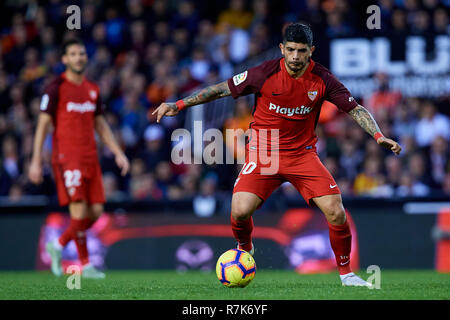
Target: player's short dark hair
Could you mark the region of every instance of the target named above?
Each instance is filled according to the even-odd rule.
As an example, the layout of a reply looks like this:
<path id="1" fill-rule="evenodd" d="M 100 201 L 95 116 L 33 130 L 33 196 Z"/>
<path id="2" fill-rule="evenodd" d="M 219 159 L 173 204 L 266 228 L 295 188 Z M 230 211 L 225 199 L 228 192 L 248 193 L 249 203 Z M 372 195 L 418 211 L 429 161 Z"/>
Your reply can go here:
<path id="1" fill-rule="evenodd" d="M 313 42 L 313 34 L 311 29 L 309 25 L 301 23 L 292 23 L 286 27 L 284 32 L 283 35 L 283 43 L 286 43 L 287 41 L 291 42 L 302 43 L 306 44 L 311 47 Z"/>
<path id="2" fill-rule="evenodd" d="M 67 52 L 67 48 L 72 45 L 76 44 L 79 45 L 84 46 L 84 44 L 82 40 L 78 38 L 74 37 L 76 38 L 71 38 L 64 41 L 61 47 L 62 56 L 63 54 L 64 56 Z"/>

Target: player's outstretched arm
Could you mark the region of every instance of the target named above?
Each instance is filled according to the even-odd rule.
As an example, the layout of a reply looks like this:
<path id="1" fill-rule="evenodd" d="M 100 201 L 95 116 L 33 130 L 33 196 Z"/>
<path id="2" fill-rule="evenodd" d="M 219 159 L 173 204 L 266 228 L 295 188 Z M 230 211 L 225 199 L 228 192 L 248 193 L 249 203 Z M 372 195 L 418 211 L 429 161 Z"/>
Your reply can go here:
<path id="1" fill-rule="evenodd" d="M 174 103 L 162 103 L 158 108 L 153 111 L 151 115 L 157 114 L 157 122 L 159 123 L 161 118 L 164 116 L 173 116 L 177 115 L 179 111 L 185 108 L 204 103 L 212 101 L 219 98 L 225 97 L 231 95 L 231 92 L 228 85 L 227 81 L 223 81 L 223 82 L 213 85 L 207 87 L 202 89 L 195 93 Z"/>
<path id="2" fill-rule="evenodd" d="M 39 184 L 43 181 L 42 166 L 42 149 L 44 141 L 48 131 L 49 126 L 51 125 L 52 119 L 50 115 L 46 113 L 41 112 L 38 118 L 38 122 L 34 138 L 33 149 L 33 153 L 28 172 L 28 177 L 31 182 L 35 184 Z"/>
<path id="3" fill-rule="evenodd" d="M 117 165 L 121 170 L 122 176 L 126 175 L 129 169 L 129 162 L 116 140 L 107 122 L 103 115 L 97 115 L 95 118 L 95 129 L 99 135 L 101 139 L 105 144 L 113 153 L 115 156 L 115 161 Z"/>
<path id="4" fill-rule="evenodd" d="M 402 148 L 397 142 L 391 139 L 387 138 L 383 136 L 379 127 L 375 120 L 368 110 L 362 106 L 359 105 L 352 109 L 349 113 L 352 118 L 369 134 L 376 139 L 377 143 L 387 149 L 391 150 L 396 155 L 400 154 Z"/>

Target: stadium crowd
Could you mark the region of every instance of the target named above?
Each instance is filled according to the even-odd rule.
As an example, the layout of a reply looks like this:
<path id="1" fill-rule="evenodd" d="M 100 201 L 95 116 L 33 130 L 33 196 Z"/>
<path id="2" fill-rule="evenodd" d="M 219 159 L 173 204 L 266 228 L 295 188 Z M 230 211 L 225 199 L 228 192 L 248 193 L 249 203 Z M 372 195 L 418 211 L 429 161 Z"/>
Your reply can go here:
<path id="1" fill-rule="evenodd" d="M 179 199 L 200 196 L 206 198 L 231 191 L 240 165 L 174 165 L 170 160 L 172 130 L 183 126 L 185 113 L 157 124 L 147 118 L 148 111 L 165 101 L 175 101 L 194 89 L 232 77 L 235 66 L 279 44 L 283 25 L 293 21 L 303 21 L 312 25 L 318 54 L 315 60 L 322 63 L 320 54 L 330 39 L 342 36 L 356 36 L 366 31 L 365 24 L 367 15 L 361 1 L 341 0 L 290 0 L 286 1 L 250 0 L 211 1 L 205 0 L 173 0 L 81 1 L 81 30 L 69 31 L 66 26 L 66 8 L 70 3 L 62 0 L 36 1 L 31 0 L 3 3 L 0 51 L 0 142 L 1 146 L 0 171 L 0 195 L 15 201 L 25 195 L 41 194 L 55 196 L 50 164 L 51 138 L 46 139 L 44 148 L 45 178 L 41 186 L 30 185 L 26 175 L 32 151 L 33 137 L 43 89 L 51 79 L 64 70 L 60 60 L 59 46 L 65 38 L 77 35 L 85 42 L 90 61 L 87 73 L 100 87 L 106 118 L 131 161 L 131 173 L 123 179 L 117 170 L 111 153 L 104 146 L 99 147 L 106 196 L 109 201 L 160 199 Z M 379 87 L 378 91 L 368 97 L 357 97 L 358 101 L 372 111 L 384 134 L 399 140 L 403 148 L 401 156 L 397 157 L 379 147 L 351 118 L 341 114 L 322 119 L 317 131 L 319 137 L 318 150 L 322 160 L 335 178 L 344 196 L 360 196 L 391 197 L 445 195 L 450 196 L 450 159 L 449 155 L 450 125 L 447 96 L 434 100 L 405 96 L 389 89 L 387 75 L 375 74 Z M 377 32 L 397 37 L 413 34 L 424 36 L 449 33 L 448 1 L 426 0 L 379 0 L 383 28 Z M 246 98 L 237 100 L 235 116 L 224 123 L 224 127 L 247 127 L 251 116 L 251 103 Z M 285 183 L 277 194 L 300 197 L 290 184 Z"/>

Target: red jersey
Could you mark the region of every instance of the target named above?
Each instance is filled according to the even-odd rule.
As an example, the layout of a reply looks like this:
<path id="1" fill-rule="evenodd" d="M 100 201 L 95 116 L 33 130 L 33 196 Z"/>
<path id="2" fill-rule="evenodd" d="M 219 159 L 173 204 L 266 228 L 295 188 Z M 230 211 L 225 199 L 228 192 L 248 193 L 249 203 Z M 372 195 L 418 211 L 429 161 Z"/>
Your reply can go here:
<path id="1" fill-rule="evenodd" d="M 95 116 L 102 113 L 101 101 L 99 93 L 99 89 L 96 84 L 85 79 L 79 85 L 70 81 L 63 74 L 50 83 L 45 90 L 40 106 L 41 112 L 46 112 L 52 116 L 53 123 L 55 130 L 53 136 L 53 141 L 52 162 L 57 163 L 77 162 L 78 163 L 91 163 L 98 160 L 95 138 Z"/>
<path id="2" fill-rule="evenodd" d="M 256 130 L 258 147 L 270 150 L 278 150 L 285 153 L 299 154 L 306 150 L 315 150 L 315 145 L 317 141 L 315 130 L 323 101 L 327 100 L 335 104 L 340 110 L 348 112 L 358 105 L 345 86 L 334 77 L 328 69 L 312 60 L 303 75 L 297 79 L 290 76 L 286 69 L 284 58 L 267 61 L 227 80 L 233 98 L 250 94 L 255 94 L 256 99 L 253 111 L 254 122 L 250 123 L 250 128 Z M 270 129 L 279 129 L 279 148 L 271 144 Z M 261 129 L 266 129 L 268 134 L 261 134 Z M 250 136 L 250 143 L 254 139 Z"/>

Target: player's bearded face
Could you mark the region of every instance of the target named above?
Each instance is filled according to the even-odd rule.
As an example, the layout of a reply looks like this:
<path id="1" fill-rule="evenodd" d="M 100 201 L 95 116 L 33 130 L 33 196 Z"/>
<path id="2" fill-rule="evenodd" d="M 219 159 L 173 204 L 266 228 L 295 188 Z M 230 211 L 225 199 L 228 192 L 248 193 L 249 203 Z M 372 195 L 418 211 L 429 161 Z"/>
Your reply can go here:
<path id="1" fill-rule="evenodd" d="M 73 72 L 79 74 L 83 73 L 87 65 L 87 61 L 88 61 L 85 47 L 80 45 L 73 45 L 68 47 L 66 53 L 63 57 L 63 62 L 66 66 L 68 68 Z"/>
<path id="2" fill-rule="evenodd" d="M 281 44 L 280 46 L 282 53 L 285 58 L 286 66 L 293 72 L 298 72 L 302 70 L 308 63 L 312 53 L 314 51 L 314 47 L 310 47 L 306 44 L 293 42 L 286 42 L 285 44 Z"/>

